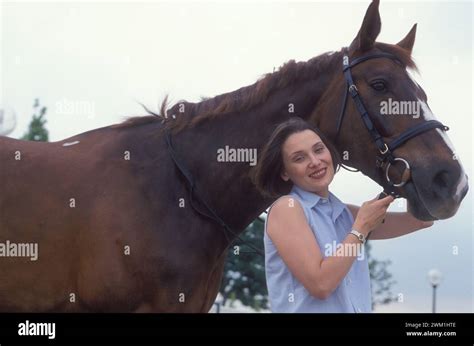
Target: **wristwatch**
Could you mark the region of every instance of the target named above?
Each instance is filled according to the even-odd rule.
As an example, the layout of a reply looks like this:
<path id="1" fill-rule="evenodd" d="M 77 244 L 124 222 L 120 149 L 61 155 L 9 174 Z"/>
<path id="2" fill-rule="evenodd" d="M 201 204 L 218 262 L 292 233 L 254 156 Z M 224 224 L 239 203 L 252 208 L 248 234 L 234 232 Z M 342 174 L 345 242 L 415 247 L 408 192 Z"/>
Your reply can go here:
<path id="1" fill-rule="evenodd" d="M 366 237 L 361 233 L 354 229 L 352 229 L 350 233 L 351 234 L 355 235 L 362 244 L 365 244 L 366 240 Z"/>

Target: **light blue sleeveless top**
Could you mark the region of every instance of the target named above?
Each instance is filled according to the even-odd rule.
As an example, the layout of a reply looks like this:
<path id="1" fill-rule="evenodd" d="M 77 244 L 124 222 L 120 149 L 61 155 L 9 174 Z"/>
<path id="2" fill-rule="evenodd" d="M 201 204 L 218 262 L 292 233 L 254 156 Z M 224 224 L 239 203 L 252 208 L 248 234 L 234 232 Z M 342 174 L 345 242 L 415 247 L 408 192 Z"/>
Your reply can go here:
<path id="1" fill-rule="evenodd" d="M 368 262 L 364 251 L 358 254 L 349 272 L 339 285 L 327 299 L 322 300 L 310 295 L 303 285 L 294 277 L 280 256 L 266 231 L 267 225 L 266 221 L 264 236 L 266 281 L 269 294 L 270 307 L 273 312 L 322 313 L 338 313 L 371 312 L 371 289 Z M 347 206 L 331 193 L 329 193 L 329 198 L 324 198 L 314 193 L 306 191 L 294 185 L 291 191 L 290 195 L 300 202 L 310 226 L 320 248 L 323 257 L 330 255 L 329 251 L 333 249 L 346 238 L 347 234 L 351 231 L 354 220 L 350 211 Z"/>

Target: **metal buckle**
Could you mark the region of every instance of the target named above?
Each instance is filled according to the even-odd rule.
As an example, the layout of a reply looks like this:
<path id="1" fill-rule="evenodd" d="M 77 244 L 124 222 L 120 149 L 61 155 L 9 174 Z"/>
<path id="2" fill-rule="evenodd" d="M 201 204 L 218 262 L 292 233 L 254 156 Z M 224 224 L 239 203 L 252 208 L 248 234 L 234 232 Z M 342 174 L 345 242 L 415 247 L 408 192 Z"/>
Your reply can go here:
<path id="1" fill-rule="evenodd" d="M 384 143 L 384 145 L 385 149 L 383 150 L 379 150 L 382 155 L 385 155 L 389 150 L 389 149 L 386 143 Z"/>
<path id="2" fill-rule="evenodd" d="M 358 93 L 358 90 L 355 84 L 351 84 L 349 87 L 349 92 L 353 93 L 352 92 Z"/>
<path id="3" fill-rule="evenodd" d="M 401 158 L 394 158 L 392 162 L 388 162 L 386 168 L 386 179 L 388 183 L 395 187 L 400 187 L 404 186 L 406 182 L 410 180 L 410 176 L 411 176 L 410 172 L 410 168 L 409 164 L 405 159 Z M 402 177 L 401 182 L 396 184 L 391 181 L 389 175 L 389 169 L 393 161 L 400 161 L 404 163 L 406 167 L 403 173 L 402 172 Z M 407 175 L 404 174 L 408 171 Z"/>

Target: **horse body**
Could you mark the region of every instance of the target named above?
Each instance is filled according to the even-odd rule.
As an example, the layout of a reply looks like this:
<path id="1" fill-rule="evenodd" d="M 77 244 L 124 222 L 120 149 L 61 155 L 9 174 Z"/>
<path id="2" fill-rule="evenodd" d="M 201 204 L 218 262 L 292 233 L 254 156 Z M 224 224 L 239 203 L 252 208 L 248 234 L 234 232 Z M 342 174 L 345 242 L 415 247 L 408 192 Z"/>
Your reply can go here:
<path id="1" fill-rule="evenodd" d="M 159 197 L 160 208 L 149 202 L 145 189 L 151 188 L 146 179 L 136 176 L 141 171 L 151 173 L 158 182 L 167 175 L 174 174 L 171 162 L 167 156 L 155 158 L 161 161 L 161 167 L 137 164 L 133 157 L 129 160 L 124 159 L 125 151 L 135 154 L 133 145 L 127 146 L 122 131 L 105 128 L 80 135 L 56 143 L 37 143 L 1 138 L 0 156 L 4 166 L 1 171 L 2 191 L 0 202 L 1 217 L 0 222 L 1 239 L 17 243 L 38 243 L 38 260 L 32 261 L 28 258 L 2 258 L 0 262 L 0 311 L 128 311 L 152 309 L 156 311 L 202 311 L 211 306 L 203 303 L 208 279 L 214 270 L 217 254 L 211 253 L 205 244 L 199 249 L 199 236 L 203 236 L 203 222 L 183 223 L 175 222 L 191 211 L 188 207 L 178 210 L 178 199 L 172 197 L 162 184 L 154 184 L 149 193 Z M 177 184 L 176 188 L 182 196 L 187 196 L 184 187 Z M 155 149 L 158 155 L 165 153 L 164 147 Z M 155 289 L 166 281 L 166 290 Z M 80 142 L 69 147 L 62 144 Z M 190 255 L 182 258 L 183 250 Z"/>

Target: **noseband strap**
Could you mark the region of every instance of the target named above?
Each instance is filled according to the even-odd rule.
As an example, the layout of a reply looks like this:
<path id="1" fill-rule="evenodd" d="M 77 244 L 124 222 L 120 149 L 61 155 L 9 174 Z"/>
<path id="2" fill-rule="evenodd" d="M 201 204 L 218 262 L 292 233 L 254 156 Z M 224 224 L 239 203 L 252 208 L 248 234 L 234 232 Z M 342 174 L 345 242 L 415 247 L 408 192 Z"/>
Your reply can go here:
<path id="1" fill-rule="evenodd" d="M 410 139 L 417 136 L 422 133 L 423 133 L 432 129 L 438 128 L 444 131 L 448 131 L 449 127 L 445 126 L 440 122 L 436 120 L 431 120 L 421 123 L 414 127 L 408 129 L 401 134 L 387 146 L 391 152 L 400 146 Z"/>

